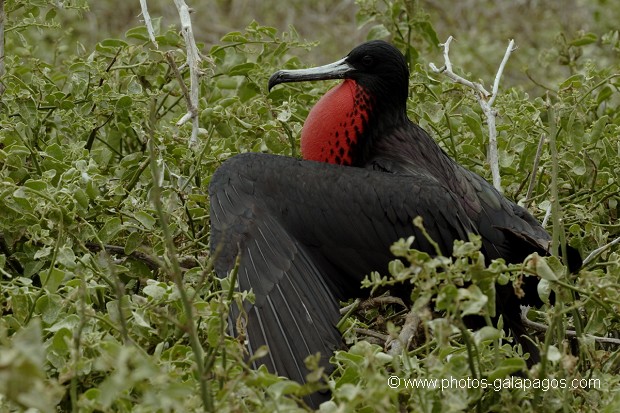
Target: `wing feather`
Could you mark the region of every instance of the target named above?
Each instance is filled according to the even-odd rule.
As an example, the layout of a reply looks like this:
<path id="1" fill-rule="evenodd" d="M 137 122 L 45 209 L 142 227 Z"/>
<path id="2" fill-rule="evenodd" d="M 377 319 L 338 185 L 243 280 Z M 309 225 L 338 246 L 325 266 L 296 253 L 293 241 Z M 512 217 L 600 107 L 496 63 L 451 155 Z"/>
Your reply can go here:
<path id="1" fill-rule="evenodd" d="M 415 234 L 417 240 L 414 247 L 433 252 L 430 245 L 412 224 L 413 217 L 420 215 L 425 219 L 430 234 L 440 245 L 444 252 L 449 253 L 455 238 L 465 239 L 474 228 L 450 191 L 437 186 L 437 182 L 424 176 L 413 177 L 261 154 L 246 154 L 233 157 L 218 168 L 210 187 L 212 227 L 211 249 L 214 254 L 216 272 L 223 277 L 233 268 L 236 256 L 241 250 L 239 286 L 241 290 L 253 290 L 256 297 L 254 306 L 246 302 L 248 347 L 251 355 L 263 344 L 269 347 L 269 356 L 259 361 L 272 371 L 303 383 L 307 370 L 303 362 L 308 355 L 320 352 L 323 366 L 329 369 L 328 359 L 341 344 L 341 337 L 335 326 L 339 318 L 339 301 L 359 291 L 359 285 L 363 276 L 374 270 L 385 271 L 391 256 L 389 246 L 399 238 Z"/>

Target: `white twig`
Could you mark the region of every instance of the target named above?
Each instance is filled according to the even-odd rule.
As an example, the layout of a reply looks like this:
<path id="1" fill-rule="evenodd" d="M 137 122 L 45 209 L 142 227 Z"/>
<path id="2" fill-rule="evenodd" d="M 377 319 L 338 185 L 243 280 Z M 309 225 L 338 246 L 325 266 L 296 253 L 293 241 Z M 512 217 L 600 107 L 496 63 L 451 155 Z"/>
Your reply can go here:
<path id="1" fill-rule="evenodd" d="M 0 0 L 0 79 L 5 75 L 5 49 L 4 45 L 5 41 L 4 42 L 5 21 L 4 4 L 4 0 Z M 5 87 L 1 80 L 0 81 L 0 96 L 4 95 Z"/>
<path id="2" fill-rule="evenodd" d="M 373 330 L 362 328 L 354 328 L 353 331 L 358 334 L 363 334 L 367 336 L 376 338 L 380 340 L 381 342 L 385 342 L 389 339 L 389 335 L 383 334 L 380 333 Z"/>
<path id="3" fill-rule="evenodd" d="M 511 39 L 499 67 L 494 81 L 491 98 L 489 100 L 489 106 L 492 106 L 497 95 L 500 81 L 503 71 L 511 53 L 517 48 L 514 45 L 514 39 Z"/>
<path id="4" fill-rule="evenodd" d="M 499 171 L 499 163 L 497 145 L 497 131 L 495 121 L 497 113 L 492 106 L 497 96 L 500 80 L 505 66 L 511 53 L 515 50 L 514 44 L 514 40 L 510 41 L 495 77 L 492 93 L 489 93 L 479 82 L 472 82 L 454 73 L 452 69 L 452 65 L 449 56 L 449 46 L 454 37 L 450 36 L 442 45 L 444 49 L 443 55 L 445 63 L 443 67 L 439 68 L 434 64 L 430 63 L 431 69 L 436 73 L 443 73 L 455 82 L 461 84 L 470 88 L 477 92 L 475 95 L 486 117 L 489 131 L 489 147 L 488 160 L 491 170 L 494 187 L 501 192 L 501 179 Z"/>
<path id="5" fill-rule="evenodd" d="M 583 261 L 583 267 L 585 267 L 599 255 L 606 250 L 619 243 L 620 243 L 620 236 L 609 243 L 592 251 Z"/>
<path id="6" fill-rule="evenodd" d="M 443 73 L 455 82 L 463 85 L 473 89 L 485 98 L 489 98 L 490 94 L 480 83 L 470 81 L 454 73 L 452 69 L 452 64 L 449 57 L 449 50 L 450 44 L 454 38 L 451 36 L 449 36 L 445 43 L 439 45 L 444 47 L 444 53 L 443 53 L 445 64 L 441 68 L 437 68 L 433 62 L 429 64 L 432 70 L 436 73 Z"/>
<path id="7" fill-rule="evenodd" d="M 177 126 L 181 126 L 190 119 L 192 120 L 192 133 L 189 143 L 190 148 L 197 144 L 197 138 L 199 130 L 198 117 L 199 85 L 199 75 L 200 71 L 198 66 L 200 61 L 200 56 L 196 44 L 193 33 L 190 15 L 190 10 L 184 0 L 173 0 L 176 6 L 180 17 L 182 34 L 186 44 L 187 65 L 190 73 L 190 83 L 189 98 L 187 102 L 188 109 L 188 113 L 177 122 Z"/>
<path id="8" fill-rule="evenodd" d="M 546 212 L 542 222 L 541 225 L 543 228 L 547 226 L 548 221 L 551 216 L 552 208 L 552 204 L 550 203 L 546 210 Z"/>
<path id="9" fill-rule="evenodd" d="M 527 313 L 530 307 L 528 306 L 521 306 L 521 320 L 524 326 L 528 327 L 534 330 L 542 332 L 546 332 L 549 328 L 548 326 L 542 323 L 533 321 L 527 317 Z M 583 337 L 590 338 L 599 343 L 611 344 L 620 345 L 620 339 L 608 337 L 595 336 L 590 334 L 584 334 Z M 573 330 L 566 330 L 566 337 L 577 337 L 577 333 Z"/>
<path id="10" fill-rule="evenodd" d="M 155 38 L 154 30 L 152 24 L 152 23 L 148 9 L 146 0 L 140 0 L 141 10 L 142 15 L 144 19 L 145 25 L 146 26 L 150 41 L 152 42 L 156 49 L 158 49 L 158 44 Z"/>
<path id="11" fill-rule="evenodd" d="M 542 153 L 542 151 L 546 137 L 545 134 L 541 134 L 535 157 L 531 175 L 524 203 L 524 207 L 527 209 L 531 203 L 533 191 L 536 179 L 539 163 Z"/>
<path id="12" fill-rule="evenodd" d="M 418 331 L 421 320 L 417 313 L 412 309 L 407 315 L 398 338 L 391 340 L 387 339 L 386 346 L 388 349 L 388 354 L 393 355 L 401 355 L 405 349 L 406 350 Z"/>

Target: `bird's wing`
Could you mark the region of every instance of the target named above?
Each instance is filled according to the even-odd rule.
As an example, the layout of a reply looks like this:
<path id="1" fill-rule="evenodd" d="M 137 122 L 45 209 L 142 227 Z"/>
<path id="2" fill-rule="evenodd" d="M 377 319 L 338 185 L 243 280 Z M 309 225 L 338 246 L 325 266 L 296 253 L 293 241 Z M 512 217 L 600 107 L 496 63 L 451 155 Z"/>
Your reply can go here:
<path id="1" fill-rule="evenodd" d="M 509 262 L 520 262 L 531 252 L 537 251 L 543 254 L 548 250 L 550 236 L 538 222 L 524 209 L 507 199 L 481 177 L 458 164 L 443 151 L 422 128 L 411 122 L 387 132 L 382 140 L 375 144 L 375 157 L 370 161 L 383 170 L 406 174 L 417 174 L 424 173 L 433 177 L 455 195 L 482 237 L 487 258 L 490 259 L 502 257 Z M 394 148 L 401 148 L 396 152 Z"/>
<path id="2" fill-rule="evenodd" d="M 303 361 L 307 355 L 322 352 L 324 367 L 334 349 L 340 346 L 341 338 L 335 326 L 339 318 L 338 301 L 358 294 L 361 279 L 372 270 L 385 271 L 391 257 L 389 246 L 401 237 L 416 236 L 413 247 L 434 254 L 434 249 L 412 224 L 412 218 L 422 216 L 427 231 L 445 254 L 450 254 L 454 239 L 467 239 L 467 232 L 474 232 L 472 225 L 451 193 L 431 179 L 421 176 L 406 176 L 263 154 L 242 154 L 227 160 L 215 173 L 210 184 L 211 214 L 211 247 L 217 274 L 223 277 L 233 268 L 236 256 L 240 254 L 239 285 L 241 290 L 253 290 L 257 301 L 244 307 L 248 315 L 247 334 L 251 353 L 264 343 L 269 347 L 270 355 L 260 361 L 276 373 L 304 383 L 306 371 Z"/>

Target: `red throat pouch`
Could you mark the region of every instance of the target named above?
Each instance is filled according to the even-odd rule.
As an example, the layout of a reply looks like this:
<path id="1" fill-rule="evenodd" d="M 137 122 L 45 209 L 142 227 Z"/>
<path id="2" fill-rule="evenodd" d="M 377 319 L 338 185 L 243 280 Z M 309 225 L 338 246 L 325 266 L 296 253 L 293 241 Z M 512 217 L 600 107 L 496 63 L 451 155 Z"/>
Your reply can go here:
<path id="1" fill-rule="evenodd" d="M 304 124 L 301 134 L 301 152 L 304 159 L 346 165 L 352 164 L 352 148 L 356 145 L 365 125 L 368 120 L 369 103 L 368 95 L 355 81 L 348 79 L 342 83 L 328 91 L 316 104 L 311 110 Z"/>

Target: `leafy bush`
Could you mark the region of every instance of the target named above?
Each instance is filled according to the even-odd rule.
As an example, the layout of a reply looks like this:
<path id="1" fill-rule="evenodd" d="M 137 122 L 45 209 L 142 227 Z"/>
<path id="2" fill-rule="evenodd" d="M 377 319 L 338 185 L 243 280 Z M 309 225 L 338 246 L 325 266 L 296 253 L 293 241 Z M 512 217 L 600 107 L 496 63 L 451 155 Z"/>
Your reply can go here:
<path id="1" fill-rule="evenodd" d="M 196 150 L 188 148 L 191 125 L 175 125 L 188 109 L 168 56 L 182 68 L 184 41 L 175 29 L 156 26 L 157 49 L 149 42 L 145 27 L 132 28 L 121 38 L 102 39 L 91 49 L 79 44 L 75 50 L 68 34 L 59 32 L 58 16 L 67 11 L 33 0 L 7 2 L 4 90 L 0 102 L 0 310 L 0 406 L 7 410 L 74 411 L 284 411 L 305 410 L 301 397 L 314 389 L 316 382 L 303 386 L 246 366 L 242 343 L 226 334 L 227 308 L 246 294 L 232 291 L 229 279 L 219 280 L 213 275 L 208 255 L 208 181 L 221 162 L 239 152 L 258 151 L 297 156 L 299 131 L 310 107 L 329 84 L 295 84 L 266 93 L 266 80 L 276 68 L 304 66 L 294 55 L 313 46 L 300 40 L 294 29 L 282 33 L 254 22 L 243 31 L 229 33 L 204 54 L 201 64 L 200 106 L 201 141 Z M 398 308 L 376 309 L 343 321 L 343 330 L 352 347 L 333 356 L 337 369 L 330 381 L 335 401 L 323 405 L 323 411 L 500 411 L 615 410 L 619 407 L 617 348 L 595 342 L 594 336 L 617 336 L 620 262 L 617 244 L 605 250 L 576 276 L 568 274 L 557 258 L 532 258 L 523 265 L 509 266 L 497 261 L 485 268 L 474 241 L 459 244 L 454 257 L 433 257 L 410 250 L 405 240 L 397 243 L 393 251 L 411 264 L 392 263 L 389 274 L 370 275 L 367 286 L 389 286 L 396 280 L 426 287 L 413 289 L 412 302 L 427 333 L 417 347 L 398 357 L 361 338 L 354 328 L 361 325 L 395 337 L 403 318 Z M 600 65 L 582 53 L 573 53 L 571 76 L 560 80 L 545 96 L 531 97 L 518 87 L 502 92 L 497 102 L 502 184 L 507 195 L 524 203 L 540 218 L 554 201 L 553 187 L 562 208 L 555 216 L 554 236 L 586 253 L 618 237 L 619 127 L 619 68 L 617 63 Z M 487 177 L 485 120 L 471 92 L 428 70 L 425 52 L 436 49 L 437 36 L 427 15 L 407 2 L 362 2 L 358 20 L 376 24 L 370 35 L 390 38 L 409 55 L 412 68 L 409 112 L 458 162 Z M 493 314 L 494 281 L 517 283 L 524 274 L 541 276 L 541 295 L 556 291 L 556 304 L 528 314 L 551 327 L 540 338 L 545 360 L 524 378 L 546 380 L 600 379 L 600 388 L 483 390 L 475 387 L 444 390 L 405 387 L 414 379 L 506 379 L 523 365 L 519 348 L 498 329 L 488 326 L 474 333 L 462 329 L 460 321 L 465 314 Z M 594 34 L 599 52 L 618 56 L 618 32 Z M 545 144 L 537 168 L 533 168 L 541 135 L 555 143 L 557 154 Z M 578 352 L 573 357 L 565 331 L 578 330 Z M 434 316 L 423 309 L 432 299 L 442 313 Z M 46 37 L 60 37 L 60 45 L 45 48 Z M 387 379 L 396 374 L 400 385 L 388 388 Z M 588 43 L 572 42 L 573 52 Z M 530 180 L 534 194 L 525 200 Z"/>

